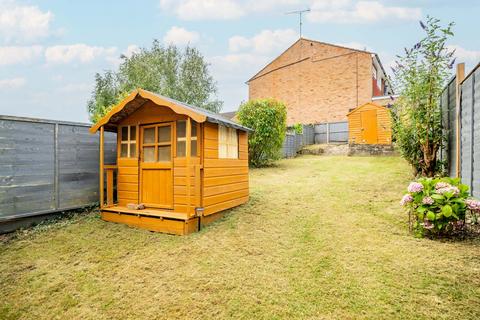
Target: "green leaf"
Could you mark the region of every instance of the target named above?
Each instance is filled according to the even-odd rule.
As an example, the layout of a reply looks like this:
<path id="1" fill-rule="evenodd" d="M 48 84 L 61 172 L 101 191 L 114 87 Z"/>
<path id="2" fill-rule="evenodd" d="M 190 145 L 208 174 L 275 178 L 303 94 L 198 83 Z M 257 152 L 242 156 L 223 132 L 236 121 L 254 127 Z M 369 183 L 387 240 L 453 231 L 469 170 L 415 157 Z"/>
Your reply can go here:
<path id="1" fill-rule="evenodd" d="M 432 194 L 431 197 L 435 200 L 443 200 L 444 198 L 444 196 L 439 194 Z"/>
<path id="2" fill-rule="evenodd" d="M 419 213 L 423 213 L 428 209 L 425 207 L 421 206 L 419 207 L 415 210 Z"/>
<path id="3" fill-rule="evenodd" d="M 427 214 L 427 219 L 431 221 L 434 221 L 436 216 L 435 215 L 432 211 L 428 211 Z"/>
<path id="4" fill-rule="evenodd" d="M 449 217 L 452 215 L 453 211 L 451 206 L 449 205 L 445 205 L 444 207 L 443 205 L 442 211 L 443 215 L 448 218 Z"/>

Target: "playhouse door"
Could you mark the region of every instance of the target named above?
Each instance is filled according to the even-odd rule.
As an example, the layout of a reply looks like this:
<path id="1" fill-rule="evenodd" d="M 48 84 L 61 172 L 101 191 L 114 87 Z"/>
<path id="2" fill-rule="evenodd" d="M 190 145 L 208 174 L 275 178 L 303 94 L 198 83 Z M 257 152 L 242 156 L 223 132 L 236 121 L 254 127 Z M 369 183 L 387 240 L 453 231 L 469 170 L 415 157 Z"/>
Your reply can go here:
<path id="1" fill-rule="evenodd" d="M 365 110 L 367 111 L 362 111 L 360 115 L 361 115 L 362 137 L 363 143 L 372 144 L 376 144 L 377 142 L 377 117 L 376 110 Z"/>
<path id="2" fill-rule="evenodd" d="M 172 149 L 173 133 L 172 122 L 158 124 L 141 126 L 141 142 L 142 140 L 140 159 L 140 202 L 145 204 L 145 206 L 149 207 L 169 209 L 173 209 L 173 172 Z"/>

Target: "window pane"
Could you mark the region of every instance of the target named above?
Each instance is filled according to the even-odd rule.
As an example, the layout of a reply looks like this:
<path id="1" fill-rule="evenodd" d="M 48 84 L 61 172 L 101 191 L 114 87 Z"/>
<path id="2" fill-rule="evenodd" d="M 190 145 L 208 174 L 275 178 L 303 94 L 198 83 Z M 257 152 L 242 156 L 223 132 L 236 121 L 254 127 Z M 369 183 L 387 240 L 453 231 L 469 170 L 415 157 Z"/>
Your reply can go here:
<path id="1" fill-rule="evenodd" d="M 136 143 L 131 143 L 130 146 L 130 157 L 132 158 L 136 157 Z"/>
<path id="2" fill-rule="evenodd" d="M 121 141 L 127 141 L 128 139 L 128 127 L 122 127 L 121 132 Z"/>
<path id="3" fill-rule="evenodd" d="M 146 162 L 155 162 L 155 147 L 144 147 L 143 152 L 143 161 Z"/>
<path id="4" fill-rule="evenodd" d="M 185 157 L 186 155 L 186 141 L 177 141 L 177 157 Z"/>
<path id="5" fill-rule="evenodd" d="M 160 146 L 159 145 L 158 150 L 159 161 L 170 161 L 171 159 L 171 146 Z"/>
<path id="6" fill-rule="evenodd" d="M 196 137 L 197 135 L 197 122 L 196 122 L 192 120 L 191 123 L 191 135 L 192 137 Z"/>
<path id="7" fill-rule="evenodd" d="M 154 143 L 155 141 L 155 128 L 145 128 L 144 131 L 143 142 L 146 143 Z"/>
<path id="8" fill-rule="evenodd" d="M 135 140 L 136 140 L 136 128 L 135 126 L 131 126 L 130 129 L 130 141 Z"/>
<path id="9" fill-rule="evenodd" d="M 162 127 L 158 127 L 158 142 L 170 142 L 171 140 L 171 127 L 169 126 L 160 126 Z"/>
<path id="10" fill-rule="evenodd" d="M 197 156 L 197 142 L 196 140 L 192 140 L 191 143 L 191 156 Z"/>
<path id="11" fill-rule="evenodd" d="M 177 133 L 177 137 L 186 137 L 186 121 L 177 121 L 177 130 L 176 128 Z"/>
<path id="12" fill-rule="evenodd" d="M 220 144 L 219 147 L 219 158 L 227 158 L 227 146 L 224 144 Z"/>
<path id="13" fill-rule="evenodd" d="M 232 158 L 234 159 L 238 158 L 238 150 L 237 146 L 233 145 L 229 145 L 228 148 L 228 158 Z"/>
<path id="14" fill-rule="evenodd" d="M 120 157 L 124 158 L 127 157 L 128 157 L 128 144 L 121 144 L 121 148 Z"/>

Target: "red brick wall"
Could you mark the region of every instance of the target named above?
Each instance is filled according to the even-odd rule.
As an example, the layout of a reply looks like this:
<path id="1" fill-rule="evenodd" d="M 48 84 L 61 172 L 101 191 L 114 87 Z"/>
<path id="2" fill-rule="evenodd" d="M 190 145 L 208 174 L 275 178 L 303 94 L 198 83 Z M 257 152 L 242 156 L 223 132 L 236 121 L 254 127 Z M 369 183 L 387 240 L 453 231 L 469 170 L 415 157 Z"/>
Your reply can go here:
<path id="1" fill-rule="evenodd" d="M 287 121 L 289 125 L 297 123 L 311 123 L 339 121 L 347 120 L 346 115 L 352 108 L 371 101 L 372 95 L 372 54 L 302 39 L 296 43 L 276 60 L 264 69 L 249 82 L 249 98 L 254 99 L 271 97 L 285 102 L 288 109 Z"/>

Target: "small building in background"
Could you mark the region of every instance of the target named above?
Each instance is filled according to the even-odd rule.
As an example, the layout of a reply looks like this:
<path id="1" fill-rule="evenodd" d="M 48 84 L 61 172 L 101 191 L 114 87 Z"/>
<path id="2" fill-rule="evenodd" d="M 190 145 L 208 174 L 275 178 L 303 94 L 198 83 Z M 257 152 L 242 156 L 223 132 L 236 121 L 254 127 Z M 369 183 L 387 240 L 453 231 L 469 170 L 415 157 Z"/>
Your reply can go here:
<path id="1" fill-rule="evenodd" d="M 349 131 L 349 144 L 390 145 L 392 144 L 392 138 L 391 123 L 390 110 L 386 107 L 371 103 L 366 103 L 353 109 L 347 114 Z"/>

